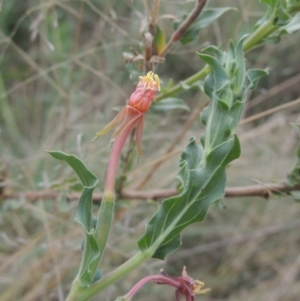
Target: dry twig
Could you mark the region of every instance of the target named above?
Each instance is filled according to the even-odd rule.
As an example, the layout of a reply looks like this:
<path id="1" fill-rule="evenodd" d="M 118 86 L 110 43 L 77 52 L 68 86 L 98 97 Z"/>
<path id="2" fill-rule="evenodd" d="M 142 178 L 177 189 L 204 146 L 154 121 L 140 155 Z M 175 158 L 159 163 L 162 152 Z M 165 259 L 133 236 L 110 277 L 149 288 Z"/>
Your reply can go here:
<path id="1" fill-rule="evenodd" d="M 293 186 L 289 186 L 285 183 L 280 183 L 276 184 L 270 183 L 262 185 L 258 185 L 239 187 L 227 187 L 225 193 L 225 197 L 262 197 L 268 199 L 271 195 L 276 194 L 280 194 L 287 193 L 291 191 L 300 191 L 300 184 Z M 119 198 L 124 199 L 146 200 L 150 199 L 154 200 L 158 200 L 174 196 L 178 194 L 177 188 L 169 189 L 160 189 L 143 191 L 127 190 L 120 191 Z M 40 199 L 55 199 L 62 195 L 61 193 L 49 190 L 50 191 L 34 191 L 16 192 L 4 191 L 2 195 L 0 195 L 0 199 L 4 200 L 9 199 L 18 199 L 22 198 L 32 202 L 36 201 Z M 70 193 L 65 196 L 69 200 L 79 200 L 81 193 Z M 102 198 L 102 193 L 94 193 L 93 198 L 93 202 L 101 202 Z"/>
<path id="2" fill-rule="evenodd" d="M 181 39 L 184 34 L 201 13 L 207 1 L 205 0 L 198 0 L 195 7 L 187 17 L 185 20 L 177 29 L 173 34 L 170 39 L 165 48 L 160 54 L 160 56 L 165 56 L 168 51 L 170 50 L 174 43 Z"/>

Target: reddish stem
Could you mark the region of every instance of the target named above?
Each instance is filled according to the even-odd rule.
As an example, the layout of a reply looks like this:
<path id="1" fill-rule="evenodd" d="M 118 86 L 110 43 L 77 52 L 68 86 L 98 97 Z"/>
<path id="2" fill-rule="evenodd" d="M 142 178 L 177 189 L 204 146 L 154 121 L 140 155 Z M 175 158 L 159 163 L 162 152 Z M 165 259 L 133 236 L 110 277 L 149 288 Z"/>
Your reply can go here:
<path id="1" fill-rule="evenodd" d="M 110 156 L 109 163 L 107 171 L 106 181 L 104 193 L 105 198 L 108 200 L 112 198 L 112 202 L 114 200 L 114 196 L 115 182 L 118 164 L 122 149 L 127 138 L 133 129 L 136 124 L 136 122 L 132 122 L 125 127 L 122 133 L 113 143 L 113 145 Z"/>
<path id="2" fill-rule="evenodd" d="M 126 299 L 131 299 L 141 288 L 143 286 L 147 283 L 149 282 L 153 282 L 159 284 L 167 284 L 172 286 L 178 288 L 180 287 L 180 283 L 178 280 L 174 279 L 161 275 L 153 275 L 144 278 L 137 283 L 127 294 L 125 298 Z"/>

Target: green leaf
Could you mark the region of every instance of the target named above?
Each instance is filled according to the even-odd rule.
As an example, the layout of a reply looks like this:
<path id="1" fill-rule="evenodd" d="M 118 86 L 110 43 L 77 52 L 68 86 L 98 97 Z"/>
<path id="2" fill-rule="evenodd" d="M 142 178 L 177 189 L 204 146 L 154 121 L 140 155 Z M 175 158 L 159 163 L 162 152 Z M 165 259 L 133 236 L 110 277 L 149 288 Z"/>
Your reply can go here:
<path id="1" fill-rule="evenodd" d="M 203 9 L 203 10 L 200 15 L 189 28 L 185 33 L 181 39 L 181 43 L 185 45 L 191 42 L 196 39 L 201 29 L 206 27 L 221 16 L 226 12 L 230 10 L 236 10 L 235 8 L 231 7 L 225 7 L 221 8 L 209 8 Z M 173 23 L 173 27 L 175 31 L 183 22 L 184 22 L 188 15 L 186 14 L 181 17 L 182 18 L 175 20 Z"/>
<path id="2" fill-rule="evenodd" d="M 154 102 L 151 106 L 151 111 L 157 113 L 169 111 L 169 110 L 180 109 L 189 111 L 189 108 L 183 100 L 178 98 L 174 98 L 170 97 L 171 98 L 166 98 L 158 102 Z"/>
<path id="3" fill-rule="evenodd" d="M 180 170 L 177 176 L 177 178 L 180 182 L 179 191 L 182 193 L 183 190 L 187 181 L 187 177 L 188 177 L 187 171 L 190 170 L 194 169 L 194 167 L 199 165 L 201 159 L 203 154 L 203 148 L 199 145 L 195 143 L 195 139 L 193 138 L 192 138 L 181 155 L 180 164 L 179 163 Z"/>
<path id="4" fill-rule="evenodd" d="M 283 26 L 289 23 L 291 19 L 291 16 L 286 12 L 285 7 L 286 5 L 281 3 L 284 2 L 282 0 L 277 10 L 275 19 L 274 20 L 274 25 L 281 26 Z"/>
<path id="5" fill-rule="evenodd" d="M 238 137 L 234 134 L 242 113 L 244 102 L 248 89 L 254 87 L 260 77 L 267 72 L 260 70 L 251 70 L 246 73 L 242 47 L 244 38 L 242 38 L 235 48 L 231 42 L 229 53 L 221 53 L 215 46 L 207 49 L 214 56 L 198 53 L 200 58 L 209 64 L 211 71 L 204 84 L 204 91 L 210 98 L 209 106 L 201 113 L 202 122 L 206 127 L 205 135 L 200 138 L 202 146 L 197 144 L 193 138 L 181 156 L 180 167 L 178 177 L 180 181 L 179 188 L 179 194 L 164 201 L 160 208 L 148 224 L 145 235 L 139 240 L 138 244 L 141 251 L 150 250 L 155 258 L 164 259 L 166 255 L 174 251 L 181 245 L 180 232 L 191 223 L 202 221 L 211 205 L 219 201 L 224 194 L 226 179 L 225 169 L 230 162 L 240 156 L 240 147 Z"/>
<path id="6" fill-rule="evenodd" d="M 227 140 L 230 136 L 231 132 L 232 117 L 230 116 L 228 107 L 223 101 L 216 98 L 212 98 L 209 104 L 208 109 L 207 123 L 206 126 L 207 128 L 205 134 L 205 153 L 207 154 L 216 146 Z"/>
<path id="7" fill-rule="evenodd" d="M 269 6 L 267 13 L 256 23 L 255 28 L 256 28 L 266 22 L 270 22 L 277 27 L 277 31 L 272 35 L 269 35 L 261 41 L 269 42 L 274 44 L 279 42 L 282 35 L 286 34 L 290 34 L 294 33 L 300 29 L 300 12 L 299 14 L 300 2 L 297 0 L 285 0 L 287 1 L 279 0 L 270 0 L 272 1 L 265 0 L 261 0 Z"/>
<path id="8" fill-rule="evenodd" d="M 75 217 L 75 220 L 84 227 L 85 232 L 89 232 L 91 230 L 92 222 L 92 194 L 95 187 L 98 182 L 97 178 L 86 166 L 80 159 L 73 155 L 69 155 L 65 153 L 58 151 L 48 151 L 48 153 L 57 159 L 67 162 L 73 169 L 79 177 L 83 185 L 85 186 L 82 195 L 80 199 Z"/>
<path id="9" fill-rule="evenodd" d="M 164 50 L 166 43 L 165 35 L 162 29 L 158 26 L 157 25 L 154 39 L 154 43 L 156 50 L 156 52 L 158 55 Z"/>
<path id="10" fill-rule="evenodd" d="M 95 232 L 93 231 L 90 233 L 86 233 L 86 239 L 87 243 L 85 243 L 84 248 L 83 255 L 78 275 L 78 277 L 82 285 L 89 285 L 92 283 L 96 273 L 100 255 L 100 250 L 98 242 L 95 236 Z"/>
<path id="11" fill-rule="evenodd" d="M 197 53 L 199 57 L 211 67 L 211 71 L 210 75 L 206 78 L 204 85 L 204 89 L 205 93 L 209 96 L 212 96 L 212 93 L 216 94 L 219 90 L 221 90 L 227 83 L 228 85 L 228 79 L 224 68 L 220 62 L 215 58 L 209 55 L 204 54 L 200 53 Z"/>
<path id="12" fill-rule="evenodd" d="M 59 160 L 65 161 L 69 164 L 79 177 L 82 182 L 83 185 L 88 187 L 92 187 L 96 185 L 98 181 L 96 176 L 88 169 L 80 159 L 73 155 L 69 155 L 63 152 L 59 151 L 47 151 L 50 155 Z"/>
<path id="13" fill-rule="evenodd" d="M 267 42 L 266 43 L 275 45 L 279 43 L 281 40 L 281 35 L 279 34 L 275 34 L 277 35 L 273 35 L 269 37 L 263 39 L 263 42 Z"/>
<path id="14" fill-rule="evenodd" d="M 186 82 L 182 81 L 180 82 L 180 86 L 185 90 L 189 90 L 193 88 L 200 89 L 198 90 L 204 91 L 204 82 L 202 80 L 198 80 L 200 81 L 197 81 L 191 84 L 187 84 Z"/>
<path id="15" fill-rule="evenodd" d="M 300 13 L 297 13 L 291 20 L 288 24 L 284 26 L 280 29 L 280 33 L 281 35 L 286 34 L 292 34 L 300 30 Z"/>
<path id="16" fill-rule="evenodd" d="M 211 45 L 206 47 L 201 51 L 207 53 L 217 58 L 217 59 L 222 65 L 225 61 L 226 57 L 227 56 L 223 54 L 225 53 L 221 51 L 220 48 L 217 47 L 213 45 Z"/>
<path id="17" fill-rule="evenodd" d="M 294 17 L 289 16 L 289 19 L 286 19 L 286 21 L 282 21 L 280 24 L 276 23 L 279 27 L 277 31 L 274 34 L 263 39 L 263 41 L 272 44 L 276 44 L 280 42 L 281 40 L 281 36 L 288 34 L 293 34 L 300 30 L 300 13 L 298 13 L 293 16 Z"/>
<path id="18" fill-rule="evenodd" d="M 266 4 L 273 8 L 275 7 L 278 1 L 279 0 L 261 0 L 261 2 Z"/>
<path id="19" fill-rule="evenodd" d="M 228 77 L 230 79 L 232 78 L 236 70 L 236 65 L 237 63 L 235 59 L 236 53 L 235 48 L 232 41 L 230 41 L 229 45 L 229 49 L 225 60 L 222 65 L 224 65 L 225 70 Z M 234 86 L 232 82 L 229 83 L 231 89 Z M 224 54 L 223 56 L 225 56 Z"/>
<path id="20" fill-rule="evenodd" d="M 243 44 L 245 40 L 247 37 L 247 35 L 244 35 L 238 42 L 236 47 L 235 50 L 235 57 L 236 65 L 235 63 L 236 68 L 235 73 L 234 71 L 232 82 L 233 80 L 233 92 L 236 97 L 240 95 L 243 89 L 245 81 L 245 60 L 243 50 Z"/>
<path id="21" fill-rule="evenodd" d="M 250 82 L 249 87 L 251 89 L 255 89 L 259 80 L 264 76 L 265 76 L 269 74 L 268 70 L 258 69 L 249 69 L 246 74 L 249 81 Z"/>
<path id="22" fill-rule="evenodd" d="M 92 173 L 80 159 L 73 155 L 71 155 L 58 151 L 48 151 L 48 153 L 57 159 L 64 161 L 70 165 L 77 174 L 82 182 L 84 188 L 78 204 L 77 210 L 75 215 L 75 219 L 83 228 L 85 232 L 85 240 L 84 247 L 83 256 L 79 272 L 79 278 L 80 282 L 84 285 L 89 285 L 92 281 L 97 268 L 95 264 L 100 256 L 99 247 L 95 234 L 93 223 L 92 212 L 92 197 L 93 191 L 98 181 L 97 177 Z"/>
<path id="23" fill-rule="evenodd" d="M 166 255 L 174 251 L 181 245 L 180 236 L 180 232 L 189 225 L 196 222 L 201 222 L 204 218 L 209 207 L 217 201 L 224 195 L 225 183 L 226 179 L 225 172 L 226 165 L 240 155 L 240 147 L 237 137 L 233 136 L 232 138 L 213 149 L 204 161 L 201 155 L 202 151 L 200 146 L 196 144 L 195 139 L 192 139 L 184 152 L 180 163 L 181 167 L 179 177 L 182 182 L 181 192 L 180 195 L 165 200 L 158 211 L 147 225 L 147 229 L 145 235 L 139 240 L 138 244 L 141 252 L 153 246 L 156 250 L 153 256 L 155 258 L 164 259 Z"/>

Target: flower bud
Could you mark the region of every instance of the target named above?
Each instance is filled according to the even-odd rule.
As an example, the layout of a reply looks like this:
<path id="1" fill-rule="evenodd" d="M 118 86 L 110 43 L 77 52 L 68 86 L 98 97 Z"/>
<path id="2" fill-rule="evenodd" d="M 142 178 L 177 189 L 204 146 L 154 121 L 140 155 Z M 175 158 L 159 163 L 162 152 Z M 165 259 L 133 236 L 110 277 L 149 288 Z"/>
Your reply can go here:
<path id="1" fill-rule="evenodd" d="M 147 112 L 150 106 L 156 95 L 156 92 L 160 90 L 160 81 L 158 75 L 157 75 L 150 71 L 151 72 L 148 72 L 146 76 L 142 77 L 140 77 L 140 80 L 134 93 L 133 92 L 128 103 L 129 106 L 133 107 L 143 113 Z"/>

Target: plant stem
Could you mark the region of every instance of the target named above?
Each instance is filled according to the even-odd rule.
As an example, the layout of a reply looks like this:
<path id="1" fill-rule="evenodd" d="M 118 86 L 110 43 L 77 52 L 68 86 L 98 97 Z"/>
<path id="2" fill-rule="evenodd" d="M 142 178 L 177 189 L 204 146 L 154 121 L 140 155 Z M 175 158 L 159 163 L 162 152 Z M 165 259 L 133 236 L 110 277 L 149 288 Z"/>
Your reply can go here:
<path id="1" fill-rule="evenodd" d="M 73 282 L 71 289 L 66 299 L 64 300 L 67 301 L 73 301 L 77 300 L 77 297 L 81 290 L 80 287 L 79 281 L 76 276 Z"/>
<path id="2" fill-rule="evenodd" d="M 296 4 L 287 8 L 287 12 L 290 14 L 291 14 L 295 13 L 300 12 L 300 3 L 296 3 Z"/>
<path id="3" fill-rule="evenodd" d="M 101 204 L 96 231 L 96 236 L 99 246 L 99 248 L 100 256 L 98 265 L 99 264 L 105 249 L 106 244 L 110 230 L 113 218 L 114 210 L 114 206 L 115 202 L 108 201 L 104 198 L 101 203 Z"/>
<path id="4" fill-rule="evenodd" d="M 95 231 L 95 235 L 98 242 L 99 250 L 99 254 L 95 260 L 90 268 L 94 276 L 99 265 L 104 252 L 113 219 L 115 199 L 115 194 L 114 190 L 115 186 L 115 181 L 119 159 L 121 155 L 122 149 L 126 140 L 130 133 L 133 129 L 136 123 L 131 121 L 124 129 L 121 135 L 115 140 L 111 151 L 107 173 L 106 182 L 103 198 L 100 209 L 97 223 Z M 77 301 L 79 295 L 84 294 L 88 286 L 82 284 L 78 276 L 80 274 L 80 270 L 79 273 L 75 279 L 72 286 L 66 301 Z M 90 255 L 83 253 L 82 263 L 86 262 L 85 261 L 84 257 Z"/>
<path id="5" fill-rule="evenodd" d="M 90 287 L 86 288 L 72 298 L 65 300 L 68 301 L 85 301 L 89 300 L 102 290 L 119 280 L 147 260 L 151 258 L 154 252 L 154 248 L 149 248 L 148 250 L 143 252 L 139 252 L 109 274 L 101 279 L 101 280 L 91 285 Z"/>
<path id="6" fill-rule="evenodd" d="M 274 25 L 271 20 L 261 24 L 247 39 L 244 43 L 243 48 L 244 52 L 247 52 L 251 50 L 261 43 L 263 39 L 267 37 L 278 29 L 278 26 Z M 205 78 L 209 74 L 210 68 L 207 64 L 201 70 L 192 76 L 181 82 L 186 85 L 191 85 L 200 80 Z M 155 101 L 159 101 L 166 98 L 183 91 L 184 89 L 181 83 L 179 83 L 167 91 L 159 95 L 155 99 Z"/>
<path id="7" fill-rule="evenodd" d="M 245 41 L 243 45 L 243 49 L 245 53 L 246 52 L 254 48 L 259 44 L 261 43 L 264 38 L 268 37 L 268 36 L 279 28 L 278 26 L 274 25 L 272 20 L 268 20 L 260 25 L 253 34 L 250 35 Z"/>
<path id="8" fill-rule="evenodd" d="M 106 244 L 110 230 L 113 218 L 114 211 L 115 195 L 114 188 L 115 190 L 115 182 L 118 164 L 124 144 L 127 138 L 135 126 L 134 121 L 130 125 L 125 128 L 123 132 L 115 141 L 112 148 L 107 172 L 106 183 L 102 201 L 99 214 L 98 220 L 96 228 L 96 237 L 98 241 L 100 250 L 100 255 L 98 265 L 100 263 Z"/>
<path id="9" fill-rule="evenodd" d="M 180 282 L 176 279 L 174 279 L 167 277 L 163 275 L 151 275 L 146 277 L 141 280 L 125 295 L 125 299 L 129 299 L 129 300 L 146 284 L 150 282 L 155 282 L 161 284 L 166 284 L 177 288 L 180 286 Z"/>
<path id="10" fill-rule="evenodd" d="M 117 138 L 114 143 L 110 158 L 105 189 L 102 204 L 100 210 L 99 217 L 96 229 L 96 233 L 100 246 L 101 254 L 99 257 L 99 262 L 100 262 L 106 243 L 109 233 L 113 216 L 113 210 L 115 198 L 114 187 L 115 189 L 115 180 L 118 163 L 125 141 L 132 130 L 135 124 L 134 122 L 131 126 L 127 127 L 121 136 Z M 102 290 L 123 277 L 131 271 L 150 258 L 151 258 L 158 244 L 154 244 L 145 251 L 138 253 L 105 277 L 100 280 L 89 287 L 80 288 L 80 283 L 75 279 L 70 293 L 66 301 L 85 301 L 89 300 Z M 278 26 L 273 25 L 272 20 L 269 20 L 260 25 L 256 30 L 245 42 L 243 48 L 245 52 L 255 47 L 262 42 L 262 40 L 278 29 Z M 207 64 L 204 68 L 183 82 L 184 84 L 189 85 L 193 84 L 197 81 L 202 79 L 210 73 L 210 68 Z M 155 100 L 158 101 L 181 91 L 184 89 L 180 83 L 166 92 L 158 96 Z"/>
<path id="11" fill-rule="evenodd" d="M 188 29 L 194 22 L 201 13 L 207 1 L 205 0 L 198 0 L 194 8 L 191 12 L 183 22 L 172 35 L 171 38 L 163 50 L 160 54 L 160 56 L 165 56 L 168 51 L 170 50 L 174 43 L 181 39 L 185 33 Z"/>
<path id="12" fill-rule="evenodd" d="M 210 71 L 210 67 L 207 65 L 205 65 L 204 68 L 192 76 L 185 80 L 181 83 L 178 84 L 167 91 L 159 95 L 155 98 L 155 101 L 159 101 L 167 97 L 171 96 L 180 92 L 184 90 L 184 89 L 182 86 L 183 83 L 183 85 L 190 85 L 204 78 L 208 75 Z"/>
<path id="13" fill-rule="evenodd" d="M 125 129 L 124 127 L 123 133 L 114 141 L 110 156 L 109 163 L 107 171 L 106 182 L 105 187 L 104 194 L 106 201 L 114 202 L 115 200 L 115 183 L 118 164 L 124 144 L 127 138 L 133 129 L 136 124 L 135 122 L 131 122 Z"/>

